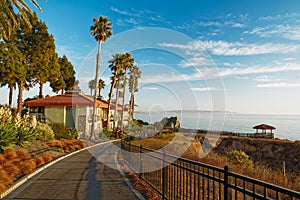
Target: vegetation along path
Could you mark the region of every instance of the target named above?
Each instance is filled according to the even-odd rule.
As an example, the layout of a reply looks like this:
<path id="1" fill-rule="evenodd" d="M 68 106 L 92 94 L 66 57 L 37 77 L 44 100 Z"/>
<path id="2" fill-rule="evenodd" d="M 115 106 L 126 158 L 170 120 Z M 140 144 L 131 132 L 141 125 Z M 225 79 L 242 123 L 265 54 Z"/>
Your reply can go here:
<path id="1" fill-rule="evenodd" d="M 109 162 L 114 165 L 118 165 L 117 160 L 111 158 L 117 158 L 118 151 L 115 151 L 114 145 L 111 143 L 107 143 L 102 145 L 97 145 L 89 150 L 85 150 L 63 160 L 55 164 L 32 179 L 5 198 L 8 199 L 73 199 L 138 199 L 135 194 L 126 184 L 124 178 L 118 170 L 113 169 L 97 160 L 100 160 L 105 163 Z M 91 151 L 96 157 L 92 156 Z"/>

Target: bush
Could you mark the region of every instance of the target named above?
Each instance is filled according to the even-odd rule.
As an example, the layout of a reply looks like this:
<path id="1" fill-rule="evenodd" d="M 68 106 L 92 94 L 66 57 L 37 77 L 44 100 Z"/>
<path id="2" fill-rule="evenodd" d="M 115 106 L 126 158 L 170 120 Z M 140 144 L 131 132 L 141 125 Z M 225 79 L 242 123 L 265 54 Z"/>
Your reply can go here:
<path id="1" fill-rule="evenodd" d="M 228 152 L 226 156 L 228 160 L 228 161 L 236 165 L 238 165 L 244 167 L 251 167 L 251 168 L 253 167 L 253 163 L 249 158 L 249 157 L 244 151 L 235 150 Z"/>
<path id="2" fill-rule="evenodd" d="M 5 147 L 9 146 L 10 145 L 15 143 L 16 141 L 17 130 L 16 129 L 13 125 L 9 124 L 0 124 L 0 150 L 1 152 L 4 151 Z"/>
<path id="3" fill-rule="evenodd" d="M 37 125 L 37 129 L 41 130 L 40 131 L 40 132 L 37 138 L 38 139 L 44 142 L 48 142 L 53 140 L 55 136 L 54 133 L 54 132 L 51 127 L 47 124 L 46 123 L 42 123 L 38 122 Z"/>
<path id="4" fill-rule="evenodd" d="M 31 144 L 31 142 L 37 138 L 39 134 L 39 130 L 35 128 L 31 127 L 22 127 L 22 126 L 18 128 L 18 130 L 16 138 L 16 145 L 20 146 L 21 147 L 25 147 Z"/>
<path id="5" fill-rule="evenodd" d="M 54 133 L 56 139 L 77 139 L 79 134 L 78 135 L 78 131 L 74 128 L 67 128 L 64 124 L 60 123 L 51 123 L 50 125 Z"/>

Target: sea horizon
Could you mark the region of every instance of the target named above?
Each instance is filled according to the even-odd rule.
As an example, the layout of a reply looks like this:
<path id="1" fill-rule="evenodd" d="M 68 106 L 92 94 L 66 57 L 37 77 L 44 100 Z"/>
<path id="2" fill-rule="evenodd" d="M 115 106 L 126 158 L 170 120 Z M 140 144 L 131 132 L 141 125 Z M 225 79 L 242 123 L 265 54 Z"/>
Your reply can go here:
<path id="1" fill-rule="evenodd" d="M 178 111 L 172 110 L 174 111 L 163 111 L 146 112 L 136 111 L 134 115 L 135 119 L 140 119 L 147 122 L 151 124 L 155 123 L 157 121 L 161 121 L 165 117 L 171 117 L 177 116 L 182 128 L 191 129 L 199 129 L 215 131 L 225 131 L 239 133 L 255 133 L 254 126 L 261 124 L 268 124 L 276 127 L 276 130 L 274 130 L 274 137 L 276 138 L 292 140 L 300 140 L 300 123 L 298 123 L 300 120 L 300 114 L 251 114 L 237 113 L 225 111 L 211 111 L 195 110 L 197 111 L 187 110 Z"/>

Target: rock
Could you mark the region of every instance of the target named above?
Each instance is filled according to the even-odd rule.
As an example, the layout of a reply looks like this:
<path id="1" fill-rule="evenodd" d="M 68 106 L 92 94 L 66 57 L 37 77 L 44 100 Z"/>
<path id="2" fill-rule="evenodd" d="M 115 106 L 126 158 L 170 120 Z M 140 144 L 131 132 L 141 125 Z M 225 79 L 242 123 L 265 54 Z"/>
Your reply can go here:
<path id="1" fill-rule="evenodd" d="M 174 128 L 176 129 L 180 128 L 180 124 L 178 120 L 178 117 L 176 116 L 174 117 L 166 118 L 168 117 L 166 117 L 161 120 L 161 123 L 165 126 L 163 127 Z"/>

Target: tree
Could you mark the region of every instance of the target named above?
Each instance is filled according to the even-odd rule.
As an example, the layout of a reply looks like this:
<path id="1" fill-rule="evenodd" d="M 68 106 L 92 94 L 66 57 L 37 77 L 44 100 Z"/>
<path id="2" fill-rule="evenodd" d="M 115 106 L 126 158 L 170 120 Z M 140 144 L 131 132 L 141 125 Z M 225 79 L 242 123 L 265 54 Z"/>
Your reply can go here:
<path id="1" fill-rule="evenodd" d="M 141 78 L 141 71 L 139 67 L 138 66 L 134 66 L 130 71 L 129 76 L 130 74 L 129 81 L 129 89 L 131 94 L 129 104 L 129 109 L 130 121 L 133 118 L 135 102 L 134 93 L 137 92 L 138 92 L 138 79 Z"/>
<path id="2" fill-rule="evenodd" d="M 50 84 L 51 89 L 52 87 L 53 92 L 57 92 L 56 93 L 61 90 L 62 95 L 63 94 L 65 90 L 69 90 L 72 88 L 73 88 L 75 81 L 75 71 L 73 66 L 71 62 L 69 62 L 68 58 L 64 55 L 63 57 L 59 57 L 58 60 L 58 62 L 60 70 L 60 74 L 59 78 L 53 79 L 52 80 Z"/>
<path id="3" fill-rule="evenodd" d="M 1 56 L 0 61 L 0 80 L 1 87 L 8 85 L 9 89 L 9 106 L 11 109 L 12 105 L 12 101 L 13 91 L 19 79 L 23 79 L 26 75 L 26 70 L 23 64 L 24 59 L 22 54 L 20 50 L 17 48 L 16 44 L 17 38 L 15 37 L 16 38 L 11 38 L 11 41 L 4 40 L 0 42 L 0 52 Z"/>
<path id="4" fill-rule="evenodd" d="M 92 96 L 93 95 L 93 91 L 95 88 L 95 80 L 93 80 L 95 79 L 91 80 L 88 82 L 88 86 L 90 90 L 90 95 Z"/>
<path id="5" fill-rule="evenodd" d="M 105 81 L 101 79 L 99 79 L 98 86 L 98 97 L 101 98 L 102 97 L 101 94 L 101 90 L 105 88 Z"/>
<path id="6" fill-rule="evenodd" d="M 110 22 L 107 17 L 100 16 L 99 19 L 95 18 L 93 19 L 94 25 L 93 24 L 90 28 L 92 37 L 93 35 L 98 44 L 97 62 L 96 67 L 95 86 L 94 102 L 93 109 L 92 129 L 90 137 L 90 139 L 93 137 L 95 124 L 96 105 L 98 88 L 98 84 L 100 69 L 100 62 L 101 58 L 100 54 L 101 48 L 101 43 L 106 41 L 112 34 L 112 30 L 111 26 L 112 26 Z"/>
<path id="7" fill-rule="evenodd" d="M 31 28 L 30 16 L 32 13 L 31 9 L 29 7 L 24 0 L 0 0 L 0 38 L 8 39 L 11 35 L 13 31 L 18 29 L 20 26 L 22 22 L 20 21 L 24 21 L 27 27 Z M 41 11 L 41 8 L 35 0 L 31 0 L 32 4 Z M 17 10 L 17 12 L 14 11 Z"/>
<path id="8" fill-rule="evenodd" d="M 117 77 L 115 88 L 116 88 L 116 95 L 115 104 L 114 119 L 114 127 L 112 128 L 116 129 L 118 125 L 118 116 L 117 118 L 118 113 L 117 113 L 119 102 L 118 104 L 119 100 L 120 95 L 122 98 L 123 94 L 122 95 L 119 94 L 122 93 L 118 90 L 122 88 L 122 81 L 125 74 L 122 72 L 120 72 Z"/>
<path id="9" fill-rule="evenodd" d="M 113 91 L 116 85 L 118 78 L 118 77 L 122 72 L 122 64 L 124 57 L 124 55 L 122 54 L 116 53 L 118 54 L 113 55 L 113 58 L 108 62 L 110 63 L 109 67 L 111 70 L 113 75 L 111 78 L 111 85 L 109 94 L 108 107 L 107 117 L 108 121 L 107 128 L 109 130 L 111 129 L 110 124 L 110 120 L 109 122 L 110 116 L 110 111 L 112 100 L 113 95 Z"/>
<path id="10" fill-rule="evenodd" d="M 46 82 L 51 82 L 59 78 L 60 74 L 60 68 L 58 60 L 58 55 L 56 54 L 54 40 L 53 36 L 48 33 L 48 29 L 45 23 L 37 19 L 35 12 L 32 20 L 35 21 L 32 28 L 29 33 L 30 41 L 29 46 L 30 44 L 30 61 L 31 77 L 34 84 L 37 83 L 40 85 L 39 90 L 39 98 L 43 98 L 43 87 Z"/>
<path id="11" fill-rule="evenodd" d="M 131 70 L 133 67 L 134 63 L 134 59 L 132 58 L 130 53 L 125 53 L 124 56 L 123 64 L 122 67 L 124 71 L 123 86 L 123 98 L 122 107 L 121 124 L 121 130 L 123 130 L 124 113 L 125 99 L 125 94 L 127 93 L 125 93 L 127 81 L 127 76 L 126 78 L 127 72 L 127 70 Z"/>

